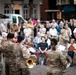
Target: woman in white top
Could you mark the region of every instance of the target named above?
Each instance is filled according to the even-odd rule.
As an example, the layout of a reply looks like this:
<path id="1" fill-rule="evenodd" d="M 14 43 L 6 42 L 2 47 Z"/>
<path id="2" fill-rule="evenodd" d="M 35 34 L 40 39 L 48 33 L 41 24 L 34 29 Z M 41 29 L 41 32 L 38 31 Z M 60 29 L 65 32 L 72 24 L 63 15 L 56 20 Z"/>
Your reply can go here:
<path id="1" fill-rule="evenodd" d="M 31 36 L 32 32 L 32 29 L 30 28 L 28 28 L 27 24 L 26 27 L 24 30 L 24 35 L 27 36 Z"/>

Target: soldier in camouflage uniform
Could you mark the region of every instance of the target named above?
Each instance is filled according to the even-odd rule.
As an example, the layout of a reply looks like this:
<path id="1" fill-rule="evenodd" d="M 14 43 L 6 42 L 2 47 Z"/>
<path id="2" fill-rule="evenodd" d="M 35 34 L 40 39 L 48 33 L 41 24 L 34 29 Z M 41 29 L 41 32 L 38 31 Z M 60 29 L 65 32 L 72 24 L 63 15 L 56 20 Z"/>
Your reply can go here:
<path id="1" fill-rule="evenodd" d="M 46 55 L 47 55 L 48 66 L 48 70 L 47 75 L 63 75 L 63 70 L 62 66 L 66 67 L 67 63 L 67 61 L 65 57 L 64 57 L 62 53 L 56 50 L 57 41 L 54 39 L 51 40 L 52 49 L 48 51 L 47 51 Z"/>
<path id="2" fill-rule="evenodd" d="M 27 57 L 30 57 L 30 54 L 27 50 L 25 46 L 24 48 L 23 42 L 24 44 L 23 40 L 25 39 L 21 36 L 18 36 L 18 43 L 14 45 L 14 53 L 16 57 L 16 62 L 18 67 L 20 71 L 20 75 L 30 75 L 29 69 L 28 68 L 25 63 Z M 26 57 L 25 58 L 23 54 L 25 54 Z"/>
<path id="3" fill-rule="evenodd" d="M 18 68 L 17 70 L 16 60 L 16 56 L 14 54 L 14 43 L 12 42 L 13 40 L 14 34 L 10 34 L 10 32 L 7 36 L 7 40 L 6 41 L 2 41 L 0 48 L 1 53 L 3 53 L 5 58 L 5 63 L 6 67 L 5 71 L 6 69 L 6 75 L 20 75 L 19 70 Z"/>

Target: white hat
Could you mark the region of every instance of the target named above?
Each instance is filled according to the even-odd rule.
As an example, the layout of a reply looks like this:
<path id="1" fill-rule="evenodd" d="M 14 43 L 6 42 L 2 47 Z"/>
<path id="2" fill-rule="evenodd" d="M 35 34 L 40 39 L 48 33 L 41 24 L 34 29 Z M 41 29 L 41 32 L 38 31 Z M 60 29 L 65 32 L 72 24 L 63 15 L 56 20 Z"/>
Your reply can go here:
<path id="1" fill-rule="evenodd" d="M 76 33 L 76 27 L 73 32 L 74 33 Z"/>

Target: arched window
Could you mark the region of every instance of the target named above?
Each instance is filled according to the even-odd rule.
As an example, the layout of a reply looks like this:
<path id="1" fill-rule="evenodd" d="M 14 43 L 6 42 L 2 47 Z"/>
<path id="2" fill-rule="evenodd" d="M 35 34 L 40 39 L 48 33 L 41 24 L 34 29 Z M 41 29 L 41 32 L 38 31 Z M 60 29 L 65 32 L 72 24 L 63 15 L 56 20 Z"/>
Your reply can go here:
<path id="1" fill-rule="evenodd" d="M 26 3 L 23 7 L 23 15 L 25 19 L 28 19 L 29 17 L 29 5 L 27 4 Z"/>
<path id="2" fill-rule="evenodd" d="M 33 18 L 36 19 L 37 17 L 37 4 L 34 4 L 33 7 Z"/>
<path id="3" fill-rule="evenodd" d="M 4 14 L 9 14 L 10 12 L 10 5 L 6 4 L 5 6 L 4 4 Z"/>

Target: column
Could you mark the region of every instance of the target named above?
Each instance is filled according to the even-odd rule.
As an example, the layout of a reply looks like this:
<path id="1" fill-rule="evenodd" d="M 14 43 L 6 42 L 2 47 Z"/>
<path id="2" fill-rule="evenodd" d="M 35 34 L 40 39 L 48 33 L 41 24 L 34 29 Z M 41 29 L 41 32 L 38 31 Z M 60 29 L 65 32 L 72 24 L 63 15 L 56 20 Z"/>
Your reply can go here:
<path id="1" fill-rule="evenodd" d="M 0 13 L 2 13 L 3 15 L 4 11 L 4 1 L 2 0 L 0 0 L 0 11 L 1 9 Z"/>
<path id="2" fill-rule="evenodd" d="M 33 17 L 33 0 L 29 0 L 29 14 L 30 12 L 29 16 L 32 17 Z"/>
<path id="3" fill-rule="evenodd" d="M 1 9 L 1 0 L 0 1 L 0 11 Z M 1 14 L 1 10 L 0 12 Z"/>
<path id="4" fill-rule="evenodd" d="M 38 2 L 37 7 L 37 19 L 41 20 L 40 19 L 40 4 Z"/>
<path id="5" fill-rule="evenodd" d="M 20 5 L 20 15 L 24 16 L 23 15 L 23 5 Z"/>

